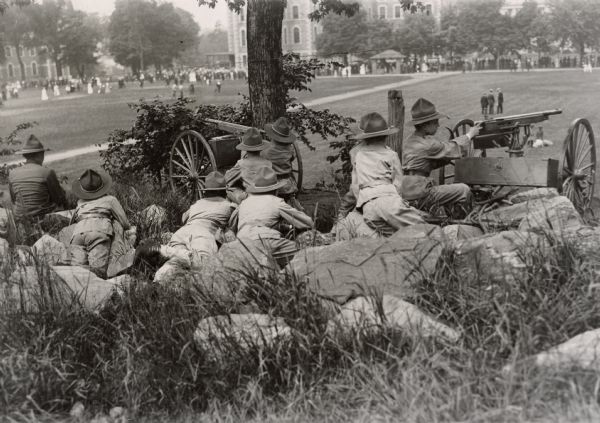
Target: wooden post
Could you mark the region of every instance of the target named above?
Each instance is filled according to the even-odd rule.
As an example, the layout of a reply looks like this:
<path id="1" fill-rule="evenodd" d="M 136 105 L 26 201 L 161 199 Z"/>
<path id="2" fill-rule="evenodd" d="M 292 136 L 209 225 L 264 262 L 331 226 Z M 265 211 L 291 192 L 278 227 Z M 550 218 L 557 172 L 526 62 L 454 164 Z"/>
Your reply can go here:
<path id="1" fill-rule="evenodd" d="M 391 135 L 388 138 L 387 144 L 392 150 L 396 151 L 402 160 L 402 149 L 404 125 L 404 118 L 405 110 L 404 101 L 402 95 L 402 91 L 398 90 L 388 90 L 388 124 L 395 127 L 399 128 L 400 130 L 397 134 Z"/>

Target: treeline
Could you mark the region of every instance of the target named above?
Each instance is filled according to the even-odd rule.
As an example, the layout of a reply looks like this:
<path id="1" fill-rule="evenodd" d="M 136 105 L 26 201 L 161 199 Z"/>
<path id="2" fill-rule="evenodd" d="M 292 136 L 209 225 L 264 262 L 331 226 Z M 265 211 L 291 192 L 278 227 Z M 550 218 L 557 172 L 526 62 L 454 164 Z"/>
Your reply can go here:
<path id="1" fill-rule="evenodd" d="M 423 57 L 441 55 L 449 59 L 475 52 L 492 54 L 497 63 L 501 57 L 524 49 L 542 54 L 552 54 L 560 47 L 571 47 L 583 58 L 586 48 L 597 48 L 600 44 L 600 8 L 595 0 L 551 0 L 542 7 L 534 1 L 525 1 L 521 9 L 510 15 L 501 11 L 504 2 L 500 0 L 464 1 L 442 9 L 439 23 L 426 11 L 406 15 L 403 19 L 393 20 L 370 18 L 362 10 L 351 18 L 330 14 L 323 21 L 323 31 L 317 38 L 318 54 L 326 57 L 337 56 L 349 53 L 362 58 L 368 58 L 383 50 L 394 49 L 407 56 Z"/>
<path id="2" fill-rule="evenodd" d="M 23 61 L 23 55 L 26 49 L 36 48 L 38 53 L 44 55 L 56 63 L 59 77 L 63 66 L 69 66 L 73 72 L 82 77 L 97 63 L 97 58 L 103 54 L 112 55 L 117 63 L 130 67 L 135 72 L 152 65 L 158 67 L 168 66 L 184 51 L 197 44 L 200 29 L 191 14 L 168 3 L 143 0 L 116 0 L 113 14 L 107 19 L 75 9 L 70 0 L 46 0 L 42 2 L 29 2 L 25 1 L 20 4 L 11 4 L 0 9 L 0 60 L 0 64 L 6 61 L 6 47 L 11 47 L 20 68 L 20 79 L 26 79 L 25 65 Z"/>

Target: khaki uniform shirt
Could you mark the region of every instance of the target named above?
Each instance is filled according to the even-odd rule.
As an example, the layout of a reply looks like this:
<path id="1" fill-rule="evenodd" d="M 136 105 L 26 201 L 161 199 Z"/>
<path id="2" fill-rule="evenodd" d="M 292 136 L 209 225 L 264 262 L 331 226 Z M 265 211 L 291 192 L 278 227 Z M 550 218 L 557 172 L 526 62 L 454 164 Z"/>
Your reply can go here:
<path id="1" fill-rule="evenodd" d="M 62 188 L 54 171 L 45 167 L 32 163 L 27 163 L 22 166 L 16 168 L 10 171 L 9 176 L 9 189 L 12 201 L 15 206 L 15 216 L 18 218 L 26 216 L 31 217 L 41 216 L 54 211 L 61 206 L 66 206 L 65 192 Z"/>
<path id="2" fill-rule="evenodd" d="M 254 183 L 254 179 L 256 176 L 258 169 L 265 166 L 272 168 L 272 162 L 262 157 L 248 156 L 241 159 L 230 169 L 225 174 L 226 183 L 228 187 L 241 187 L 245 188 Z"/>
<path id="3" fill-rule="evenodd" d="M 111 221 L 115 220 L 119 222 L 124 230 L 130 229 L 130 224 L 122 207 L 118 200 L 114 196 L 106 195 L 97 199 L 91 200 L 79 200 L 73 219 L 76 224 L 73 234 L 96 231 L 112 236 L 114 233 Z"/>
<path id="4" fill-rule="evenodd" d="M 205 236 L 214 236 L 219 229 L 225 227 L 228 223 L 235 206 L 232 202 L 220 197 L 210 197 L 201 199 L 195 202 L 183 215 L 182 220 L 185 225 L 192 227 L 192 231 L 205 234 Z"/>
<path id="5" fill-rule="evenodd" d="M 273 238 L 277 239 L 281 237 L 281 233 L 276 228 L 281 221 L 285 221 L 298 229 L 310 229 L 313 225 L 313 221 L 309 216 L 287 204 L 283 199 L 270 194 L 256 195 L 250 194 L 239 206 L 237 211 L 238 227 L 238 237 L 254 240 Z"/>
<path id="6" fill-rule="evenodd" d="M 425 197 L 433 185 L 433 181 L 429 177 L 431 171 L 444 165 L 450 160 L 457 159 L 462 157 L 463 149 L 470 145 L 470 140 L 465 134 L 450 141 L 440 141 L 430 136 L 424 137 L 413 133 L 413 134 L 403 142 L 402 164 L 405 174 L 401 189 L 402 197 L 408 201 L 417 200 Z M 410 175 L 411 171 L 415 171 L 419 173 L 418 175 Z"/>
<path id="7" fill-rule="evenodd" d="M 358 190 L 357 203 L 357 207 L 360 207 L 369 201 L 376 198 L 392 195 L 397 196 L 402 182 L 402 172 L 399 158 L 397 153 L 384 145 L 363 143 L 351 150 L 351 158 L 353 167 L 352 176 L 352 186 Z"/>
<path id="8" fill-rule="evenodd" d="M 278 177 L 283 176 L 290 176 L 292 173 L 292 163 L 295 158 L 295 152 L 292 144 L 271 143 L 271 145 L 268 149 L 261 151 L 261 156 L 271 162 L 273 170 L 277 173 Z"/>

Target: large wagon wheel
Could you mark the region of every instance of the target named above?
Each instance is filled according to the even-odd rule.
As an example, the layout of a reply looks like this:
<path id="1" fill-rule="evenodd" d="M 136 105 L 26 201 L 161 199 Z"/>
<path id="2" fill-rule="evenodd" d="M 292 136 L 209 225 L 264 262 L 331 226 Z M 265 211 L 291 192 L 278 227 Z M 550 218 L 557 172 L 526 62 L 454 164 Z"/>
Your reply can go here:
<path id="1" fill-rule="evenodd" d="M 454 126 L 452 130 L 447 128 L 450 133 L 450 139 L 453 139 L 465 134 L 469 131 L 470 128 L 474 126 L 474 121 L 470 119 L 463 119 Z M 438 173 L 438 185 L 444 185 L 448 179 L 455 177 L 454 174 L 449 174 L 445 171 L 454 164 L 450 164 L 439 168 Z M 471 148 L 468 153 L 468 156 L 473 156 L 475 151 Z"/>
<path id="2" fill-rule="evenodd" d="M 569 128 L 568 133 L 563 145 L 563 156 L 561 166 L 562 190 L 562 194 L 569 198 L 581 215 L 588 210 L 591 204 L 594 189 L 596 165 L 596 151 L 594 133 L 588 120 L 581 118 L 573 121 Z"/>
<path id="3" fill-rule="evenodd" d="M 298 193 L 300 192 L 302 187 L 303 177 L 303 167 L 302 160 L 299 148 L 296 142 L 292 145 L 294 146 L 295 158 L 292 162 L 292 175 L 297 184 Z"/>
<path id="4" fill-rule="evenodd" d="M 209 145 L 203 136 L 198 132 L 191 130 L 186 130 L 179 134 L 176 138 L 171 149 L 169 167 L 169 176 L 171 188 L 175 191 L 181 192 L 185 195 L 189 197 L 191 201 L 195 201 L 203 196 L 201 190 L 204 185 L 204 180 L 207 174 L 218 169 L 214 155 Z"/>

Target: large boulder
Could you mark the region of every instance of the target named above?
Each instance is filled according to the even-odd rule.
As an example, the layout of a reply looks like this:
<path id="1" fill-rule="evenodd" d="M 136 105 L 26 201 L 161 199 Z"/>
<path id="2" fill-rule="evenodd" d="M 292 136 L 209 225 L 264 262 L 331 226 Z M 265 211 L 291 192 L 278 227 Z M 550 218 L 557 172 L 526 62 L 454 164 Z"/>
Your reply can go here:
<path id="1" fill-rule="evenodd" d="M 292 331 L 282 318 L 277 318 L 263 314 L 230 314 L 210 317 L 200 321 L 193 336 L 196 344 L 203 349 L 209 350 L 218 355 L 225 353 L 229 350 L 240 347 L 244 349 L 255 347 L 264 348 L 272 345 L 276 340 L 290 336 Z"/>
<path id="2" fill-rule="evenodd" d="M 66 245 L 49 235 L 45 234 L 35 242 L 32 248 L 33 254 L 40 260 L 50 265 L 63 264 L 68 264 L 70 260 L 70 255 Z"/>
<path id="3" fill-rule="evenodd" d="M 58 234 L 58 240 L 65 245 L 70 245 L 74 230 L 75 226 L 75 224 L 64 227 Z"/>
<path id="4" fill-rule="evenodd" d="M 594 329 L 578 335 L 546 351 L 540 353 L 535 356 L 535 364 L 542 367 L 561 368 L 566 368 L 574 366 L 591 370 L 600 371 L 600 329 Z"/>
<path id="5" fill-rule="evenodd" d="M 555 234 L 555 239 L 558 244 L 569 248 L 575 252 L 579 257 L 584 258 L 593 263 L 596 262 L 600 262 L 600 227 L 584 226 L 573 226 Z"/>
<path id="6" fill-rule="evenodd" d="M 582 218 L 572 203 L 567 197 L 561 196 L 557 196 L 546 200 L 541 204 L 539 208 L 530 209 L 529 212 L 520 223 L 518 229 L 522 231 L 532 231 L 546 232 L 551 231 L 560 232 L 568 228 L 576 228 L 582 226 L 584 223 Z"/>
<path id="7" fill-rule="evenodd" d="M 551 252 L 551 245 L 545 236 L 530 232 L 524 232 L 512 230 L 459 241 L 455 244 L 454 257 L 455 270 L 465 281 L 480 281 L 492 283 L 513 282 L 524 280 L 528 273 L 527 268 L 533 258 Z"/>
<path id="8" fill-rule="evenodd" d="M 379 329 L 383 326 L 399 330 L 411 336 L 427 338 L 432 337 L 440 337 L 454 342 L 458 340 L 460 336 L 458 332 L 423 312 L 416 306 L 401 299 L 385 294 L 380 300 L 373 297 L 360 297 L 352 300 L 342 306 L 340 313 L 330 320 L 327 327 L 329 333 L 356 331 L 370 331 Z"/>
<path id="9" fill-rule="evenodd" d="M 114 291 L 116 284 L 98 277 L 87 269 L 77 266 L 51 266 L 40 265 L 21 267 L 17 268 L 11 275 L 7 284 L 2 285 L 2 291 L 0 300 L 11 302 L 28 310 L 34 310 L 55 305 L 78 305 L 91 311 L 101 308 Z"/>
<path id="10" fill-rule="evenodd" d="M 438 240 L 426 238 L 407 238 L 394 236 L 390 238 L 373 239 L 361 238 L 340 242 L 327 246 L 308 248 L 298 252 L 287 268 L 297 276 L 307 281 L 310 288 L 320 295 L 342 304 L 352 297 L 377 293 L 381 295 L 388 294 L 403 297 L 412 293 L 411 285 L 419 282 L 433 273 L 442 251 L 442 243 Z"/>
<path id="11" fill-rule="evenodd" d="M 425 239 L 423 238 L 434 239 L 440 241 L 444 241 L 444 235 L 441 227 L 437 225 L 423 223 L 425 224 L 417 224 L 403 227 L 397 230 L 390 238 L 390 239 L 394 240 L 410 238 L 417 239 Z"/>
<path id="12" fill-rule="evenodd" d="M 508 196 L 508 201 L 514 204 L 521 203 L 533 200 L 544 199 L 550 199 L 559 195 L 559 194 L 556 188 L 536 188 L 528 190 L 519 192 L 509 197 Z"/>
<path id="13" fill-rule="evenodd" d="M 524 195 L 516 198 L 518 202 L 514 204 L 500 207 L 491 211 L 482 214 L 479 219 L 480 223 L 486 227 L 493 230 L 520 229 L 518 230 L 558 231 L 571 226 L 581 226 L 583 222 L 580 216 L 570 201 L 564 196 L 553 195 L 555 191 L 550 190 L 541 192 L 533 191 L 529 198 Z M 549 196 L 540 197 L 544 192 Z"/>
<path id="14" fill-rule="evenodd" d="M 452 244 L 458 241 L 467 239 L 476 238 L 484 235 L 484 232 L 478 227 L 470 225 L 457 224 L 453 224 L 442 227 L 442 231 L 447 240 Z"/>

